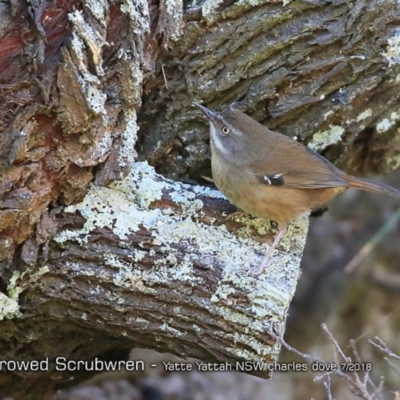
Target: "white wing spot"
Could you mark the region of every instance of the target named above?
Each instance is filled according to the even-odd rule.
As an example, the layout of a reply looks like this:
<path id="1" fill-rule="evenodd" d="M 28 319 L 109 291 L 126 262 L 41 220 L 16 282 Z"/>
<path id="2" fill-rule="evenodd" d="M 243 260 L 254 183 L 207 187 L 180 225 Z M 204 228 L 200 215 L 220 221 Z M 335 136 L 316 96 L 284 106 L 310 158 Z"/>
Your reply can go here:
<path id="1" fill-rule="evenodd" d="M 268 176 L 264 176 L 264 179 L 267 184 L 271 185 L 271 181 Z"/>

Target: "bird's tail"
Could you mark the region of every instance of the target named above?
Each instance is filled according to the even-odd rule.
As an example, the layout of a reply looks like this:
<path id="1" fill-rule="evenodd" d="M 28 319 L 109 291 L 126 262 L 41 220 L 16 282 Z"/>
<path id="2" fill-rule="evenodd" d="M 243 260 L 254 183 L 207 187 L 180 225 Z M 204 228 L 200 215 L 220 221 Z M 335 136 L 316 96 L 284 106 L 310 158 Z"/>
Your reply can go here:
<path id="1" fill-rule="evenodd" d="M 375 182 L 368 179 L 352 176 L 347 176 L 346 179 L 350 187 L 363 190 L 374 192 L 384 193 L 396 198 L 400 200 L 400 191 L 397 189 L 386 184 L 382 183 Z"/>

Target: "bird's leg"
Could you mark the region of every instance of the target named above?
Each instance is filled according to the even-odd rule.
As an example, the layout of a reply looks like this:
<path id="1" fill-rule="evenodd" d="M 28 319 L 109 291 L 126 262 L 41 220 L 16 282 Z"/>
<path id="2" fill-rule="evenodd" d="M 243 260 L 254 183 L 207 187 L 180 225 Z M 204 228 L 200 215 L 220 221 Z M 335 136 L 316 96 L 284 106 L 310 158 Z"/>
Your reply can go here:
<path id="1" fill-rule="evenodd" d="M 275 257 L 271 257 L 274 250 L 276 246 L 277 246 L 285 232 L 287 227 L 286 225 L 283 226 L 279 225 L 278 228 L 278 233 L 275 238 L 272 244 L 269 248 L 265 256 L 260 264 L 257 268 L 250 270 L 247 274 L 247 275 L 251 274 L 252 275 L 259 275 L 269 264 L 275 260 Z"/>

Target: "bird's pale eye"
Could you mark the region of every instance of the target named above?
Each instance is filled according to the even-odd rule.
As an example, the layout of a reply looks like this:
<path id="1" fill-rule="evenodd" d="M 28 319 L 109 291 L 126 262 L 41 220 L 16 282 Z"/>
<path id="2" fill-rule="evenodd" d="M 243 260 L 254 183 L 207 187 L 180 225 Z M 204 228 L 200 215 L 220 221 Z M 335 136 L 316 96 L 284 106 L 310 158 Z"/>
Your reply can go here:
<path id="1" fill-rule="evenodd" d="M 223 126 L 221 130 L 224 135 L 229 135 L 231 131 L 228 127 L 224 126 Z"/>

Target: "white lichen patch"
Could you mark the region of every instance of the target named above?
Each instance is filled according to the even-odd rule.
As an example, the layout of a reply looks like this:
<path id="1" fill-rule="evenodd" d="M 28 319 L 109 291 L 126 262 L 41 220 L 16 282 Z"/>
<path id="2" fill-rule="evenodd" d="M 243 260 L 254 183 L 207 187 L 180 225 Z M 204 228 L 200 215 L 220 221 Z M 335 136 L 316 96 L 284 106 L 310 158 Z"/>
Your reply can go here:
<path id="1" fill-rule="evenodd" d="M 122 133 L 122 145 L 119 151 L 118 156 L 119 165 L 122 167 L 128 166 L 131 170 L 135 161 L 135 156 L 134 147 L 137 139 L 137 135 L 139 128 L 137 125 L 137 115 L 136 110 L 132 109 L 125 111 L 126 124 L 126 128 Z"/>
<path id="2" fill-rule="evenodd" d="M 357 116 L 356 121 L 359 122 L 368 118 L 372 116 L 372 111 L 371 109 L 367 109 Z"/>
<path id="3" fill-rule="evenodd" d="M 110 188 L 123 193 L 129 201 L 136 202 L 140 209 L 146 209 L 153 201 L 161 199 L 162 191 L 166 186 L 164 182 L 160 179 L 158 179 L 153 167 L 152 167 L 146 162 L 139 162 L 134 165 L 128 178 L 111 183 Z"/>
<path id="4" fill-rule="evenodd" d="M 391 113 L 390 118 L 393 121 L 398 121 L 400 118 L 400 108 L 399 111 L 395 111 Z"/>
<path id="5" fill-rule="evenodd" d="M 388 130 L 389 130 L 392 125 L 391 121 L 387 118 L 385 118 L 383 119 L 377 123 L 376 128 L 377 132 L 380 133 L 384 132 Z"/>
<path id="6" fill-rule="evenodd" d="M 217 10 L 224 1 L 222 0 L 207 0 L 202 3 L 201 7 L 202 11 L 202 15 L 205 21 L 209 23 L 211 23 L 215 20 L 219 18 L 217 11 Z"/>
<path id="7" fill-rule="evenodd" d="M 89 9 L 90 9 L 91 13 L 95 16 L 96 20 L 100 23 L 102 27 L 106 27 L 106 22 L 107 18 L 106 17 L 108 13 L 109 8 L 108 3 L 106 0 L 85 0 L 85 7 Z"/>
<path id="8" fill-rule="evenodd" d="M 105 103 L 107 98 L 107 96 L 102 90 L 97 87 L 93 85 L 87 85 L 84 82 L 83 87 L 86 88 L 86 97 L 85 95 L 86 102 L 88 106 L 94 113 L 106 115 Z M 106 126 L 106 120 L 105 123 Z"/>
<path id="9" fill-rule="evenodd" d="M 165 11 L 168 15 L 173 21 L 173 22 L 169 27 L 169 36 L 173 41 L 177 41 L 181 36 L 183 31 L 182 29 L 183 7 L 182 0 L 165 0 Z"/>
<path id="10" fill-rule="evenodd" d="M 396 122 L 400 119 L 400 115 L 399 112 L 396 111 L 392 112 L 388 118 L 385 118 L 378 122 L 376 126 L 376 129 L 378 133 L 382 133 L 389 130 L 392 126 L 394 126 Z"/>
<path id="11" fill-rule="evenodd" d="M 400 30 L 398 30 L 392 37 L 388 39 L 388 44 L 385 52 L 381 54 L 386 58 L 386 59 L 390 67 L 391 66 L 398 64 L 400 64 Z"/>
<path id="12" fill-rule="evenodd" d="M 164 322 L 160 327 L 160 330 L 166 332 L 167 332 L 176 337 L 181 337 L 185 336 L 185 334 L 184 332 L 174 328 L 170 325 L 168 323 Z"/>
<path id="13" fill-rule="evenodd" d="M 308 147 L 316 151 L 322 150 L 330 145 L 334 144 L 339 143 L 344 132 L 345 131 L 343 127 L 336 125 L 330 125 L 329 129 L 325 131 L 319 131 L 314 134 L 312 140 L 308 143 Z"/>
<path id="14" fill-rule="evenodd" d="M 0 292 L 0 321 L 4 319 L 9 319 L 20 316 L 21 314 L 19 310 L 19 305 L 17 299 L 12 298 L 5 295 L 4 293 Z"/>
<path id="15" fill-rule="evenodd" d="M 26 269 L 22 272 L 15 270 L 8 284 L 7 289 L 8 296 L 0 292 L 0 321 L 5 318 L 9 319 L 21 316 L 21 313 L 19 310 L 18 297 L 24 290 L 26 286 L 35 282 L 39 280 L 41 276 L 48 272 L 48 269 L 45 265 L 34 272 L 30 269 Z"/>
<path id="16" fill-rule="evenodd" d="M 252 289 L 249 293 L 248 296 L 253 306 L 252 312 L 260 317 L 265 316 L 272 312 L 277 315 L 282 315 L 294 294 L 298 275 L 298 269 L 301 259 L 302 249 L 304 248 L 308 227 L 308 220 L 307 216 L 303 216 L 291 224 L 274 253 L 280 259 L 268 266 L 260 276 L 245 275 L 250 269 L 258 266 L 268 249 L 268 244 L 259 245 L 256 247 L 258 251 L 254 256 L 251 261 L 244 265 L 236 266 L 231 263 L 227 263 L 223 272 L 223 277 L 217 290 L 212 299 L 214 302 L 219 300 L 228 298 L 232 291 L 232 283 L 239 288 L 241 292 L 246 292 L 246 286 L 252 285 Z M 245 260 L 245 254 L 243 258 L 238 260 L 239 264 Z M 238 249 L 240 251 L 246 251 L 245 247 Z M 268 292 L 268 296 L 264 295 Z"/>
<path id="17" fill-rule="evenodd" d="M 257 230 L 258 234 L 263 235 L 270 234 L 272 229 L 272 224 L 267 221 L 260 218 L 253 218 L 249 221 L 249 215 L 242 213 L 233 217 L 235 221 L 245 222 L 245 225 L 238 230 L 238 233 L 242 236 L 251 236 L 253 230 Z"/>
<path id="18" fill-rule="evenodd" d="M 121 239 L 126 239 L 128 235 L 138 230 L 141 223 L 145 228 L 150 228 L 161 212 L 160 210 L 139 210 L 137 206 L 131 202 L 128 196 L 124 193 L 110 188 L 91 185 L 87 194 L 81 203 L 66 208 L 65 211 L 73 213 L 79 211 L 86 220 L 82 229 L 73 231 L 67 230 L 60 232 L 54 240 L 60 243 L 73 239 L 82 244 L 87 242 L 88 234 L 96 228 L 108 227 Z"/>
<path id="19" fill-rule="evenodd" d="M 226 197 L 218 190 L 213 189 L 209 187 L 198 186 L 194 186 L 190 188 L 194 193 L 205 196 L 210 198 L 221 199 L 226 199 Z"/>
<path id="20" fill-rule="evenodd" d="M 122 3 L 120 8 L 122 12 L 128 14 L 133 23 L 132 29 L 133 28 L 135 33 L 142 35 L 150 31 L 150 26 L 149 21 L 150 23 L 148 4 L 147 0 L 126 0 Z"/>

